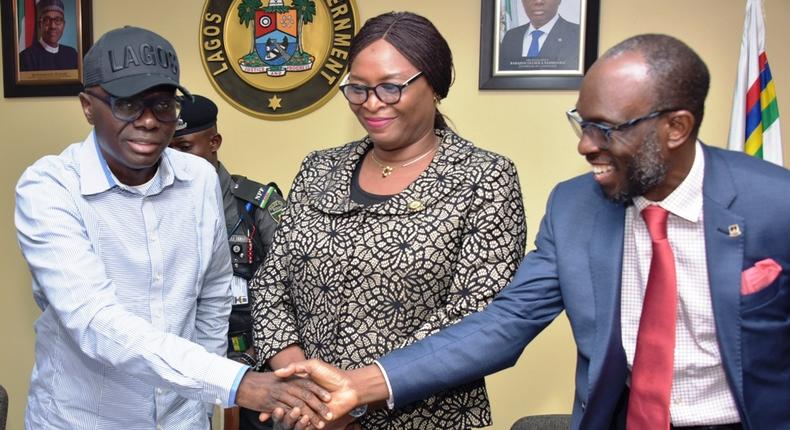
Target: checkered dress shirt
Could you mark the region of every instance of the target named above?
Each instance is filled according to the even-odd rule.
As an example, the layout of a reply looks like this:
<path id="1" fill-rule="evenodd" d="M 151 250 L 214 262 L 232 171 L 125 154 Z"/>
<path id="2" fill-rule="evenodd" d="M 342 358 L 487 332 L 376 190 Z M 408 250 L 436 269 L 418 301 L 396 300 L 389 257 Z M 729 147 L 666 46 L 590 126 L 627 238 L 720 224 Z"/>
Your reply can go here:
<path id="1" fill-rule="evenodd" d="M 688 176 L 667 198 L 657 204 L 670 212 L 667 227 L 669 240 L 674 253 L 677 276 L 678 301 L 676 323 L 676 340 L 670 410 L 671 422 L 677 426 L 722 424 L 740 421 L 733 396 L 726 381 L 717 340 L 707 269 L 704 232 L 702 187 L 704 172 L 704 158 L 701 145 L 697 142 L 695 159 Z M 651 240 L 645 224 L 639 215 L 642 209 L 654 202 L 638 196 L 626 211 L 621 299 L 621 316 L 622 338 L 629 368 L 633 365 L 637 334 L 652 255 Z"/>

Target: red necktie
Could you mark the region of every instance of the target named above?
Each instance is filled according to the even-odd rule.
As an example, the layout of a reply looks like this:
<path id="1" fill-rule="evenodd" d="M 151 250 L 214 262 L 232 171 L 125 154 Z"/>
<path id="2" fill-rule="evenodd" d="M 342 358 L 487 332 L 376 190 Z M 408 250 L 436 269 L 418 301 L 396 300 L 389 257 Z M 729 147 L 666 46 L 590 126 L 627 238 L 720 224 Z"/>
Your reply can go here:
<path id="1" fill-rule="evenodd" d="M 669 408 L 673 371 L 676 317 L 677 285 L 674 258 L 667 236 L 667 225 L 668 211 L 658 206 L 648 206 L 640 212 L 647 226 L 652 242 L 652 257 L 646 291 L 638 331 L 635 356 L 631 376 L 631 385 L 627 416 L 627 430 L 670 429 Z"/>

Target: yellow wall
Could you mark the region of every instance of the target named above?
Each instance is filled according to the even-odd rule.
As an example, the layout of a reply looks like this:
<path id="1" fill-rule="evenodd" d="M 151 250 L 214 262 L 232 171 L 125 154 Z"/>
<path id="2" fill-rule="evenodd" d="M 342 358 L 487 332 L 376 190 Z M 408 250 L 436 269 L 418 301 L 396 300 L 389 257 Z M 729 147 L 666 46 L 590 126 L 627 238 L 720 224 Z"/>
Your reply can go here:
<path id="1" fill-rule="evenodd" d="M 564 117 L 564 111 L 575 104 L 575 91 L 478 91 L 478 71 L 480 6 L 477 0 L 357 0 L 361 19 L 394 9 L 414 11 L 431 18 L 448 40 L 455 56 L 456 82 L 441 107 L 461 134 L 480 146 L 509 156 L 518 166 L 526 206 L 531 245 L 549 192 L 554 183 L 587 171 L 587 165 L 575 150 L 576 140 Z M 167 37 L 177 49 L 182 64 L 183 82 L 191 91 L 212 97 L 220 107 L 220 127 L 225 139 L 220 158 L 233 170 L 263 181 L 273 180 L 288 188 L 303 156 L 310 150 L 342 144 L 364 133 L 339 95 L 318 111 L 296 120 L 272 122 L 252 118 L 235 110 L 214 92 L 200 64 L 197 40 L 201 2 L 194 0 L 138 1 L 94 0 L 94 35 L 125 24 L 147 27 Z M 23 169 L 41 156 L 60 152 L 68 143 L 82 140 L 89 131 L 76 98 L 0 99 L 4 168 L 0 173 L 0 272 L 5 280 L 0 288 L 0 380 L 12 395 L 8 429 L 21 429 L 29 375 L 33 360 L 33 323 L 39 312 L 31 297 L 29 273 L 18 249 L 13 224 L 13 188 Z M 600 45 L 602 51 L 630 35 L 645 32 L 664 32 L 680 38 L 697 50 L 712 70 L 712 86 L 701 136 L 706 143 L 725 146 L 745 4 L 744 0 L 602 0 Z M 516 418 L 527 414 L 569 412 L 572 397 L 575 354 L 567 322 L 563 317 L 528 347 L 517 367 L 489 377 L 489 392 L 493 402 L 495 429 L 507 429 Z M 766 0 L 769 59 L 777 85 L 780 110 L 790 107 L 790 56 L 780 42 L 790 40 L 790 1 Z M 785 122 L 785 159 L 790 161 L 790 123 Z"/>

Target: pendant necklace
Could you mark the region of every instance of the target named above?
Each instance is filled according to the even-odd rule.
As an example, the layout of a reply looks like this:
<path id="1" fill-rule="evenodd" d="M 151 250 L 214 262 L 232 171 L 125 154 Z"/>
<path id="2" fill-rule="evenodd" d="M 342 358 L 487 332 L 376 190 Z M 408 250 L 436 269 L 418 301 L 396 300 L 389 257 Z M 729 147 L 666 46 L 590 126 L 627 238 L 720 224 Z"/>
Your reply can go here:
<path id="1" fill-rule="evenodd" d="M 382 178 L 386 178 L 392 174 L 394 167 L 388 165 L 377 159 L 373 150 L 370 151 L 371 158 L 381 169 L 381 174 Z M 436 144 L 426 152 L 409 161 L 398 166 L 399 168 L 407 167 L 419 161 L 434 151 L 438 148 L 438 144 Z"/>

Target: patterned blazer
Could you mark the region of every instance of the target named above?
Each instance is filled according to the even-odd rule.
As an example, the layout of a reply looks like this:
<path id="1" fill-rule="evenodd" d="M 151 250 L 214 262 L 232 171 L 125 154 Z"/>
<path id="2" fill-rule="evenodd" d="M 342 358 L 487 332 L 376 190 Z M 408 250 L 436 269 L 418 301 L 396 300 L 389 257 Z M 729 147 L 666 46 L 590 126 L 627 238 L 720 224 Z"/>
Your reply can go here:
<path id="1" fill-rule="evenodd" d="M 449 130 L 436 130 L 442 141 L 431 165 L 402 192 L 381 203 L 365 207 L 350 200 L 352 173 L 373 142 L 368 138 L 331 149 L 310 153 L 303 163 L 291 189 L 286 209 L 269 256 L 251 283 L 256 348 L 259 358 L 266 360 L 293 343 L 302 346 L 308 358 L 318 358 L 345 369 L 361 367 L 392 350 L 412 343 L 485 307 L 510 280 L 524 254 L 525 226 L 522 196 L 515 166 L 507 158 L 478 148 Z M 482 378 L 473 382 L 402 409 L 370 411 L 362 420 L 367 429 L 462 429 L 490 425 L 490 410 Z"/>

